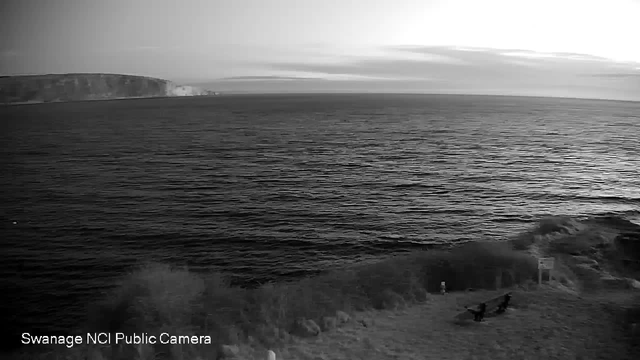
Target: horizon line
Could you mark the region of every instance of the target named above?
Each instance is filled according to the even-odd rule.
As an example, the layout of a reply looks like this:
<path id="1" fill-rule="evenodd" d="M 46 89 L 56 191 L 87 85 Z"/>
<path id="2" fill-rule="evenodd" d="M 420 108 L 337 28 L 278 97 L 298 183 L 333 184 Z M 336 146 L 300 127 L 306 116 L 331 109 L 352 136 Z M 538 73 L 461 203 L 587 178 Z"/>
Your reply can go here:
<path id="1" fill-rule="evenodd" d="M 285 91 L 281 90 L 265 91 L 239 90 L 226 91 L 222 90 L 206 89 L 226 96 L 233 95 L 338 95 L 342 94 L 347 95 L 352 95 L 356 94 L 365 95 L 449 95 L 472 96 L 490 96 L 513 97 L 542 98 L 559 99 L 592 100 L 624 102 L 639 103 L 640 99 L 627 99 L 596 97 L 583 97 L 569 96 L 547 95 L 496 94 L 491 94 L 472 92 L 435 92 L 405 91 L 387 92 L 381 91 L 370 92 L 342 90 L 331 91 L 329 90 Z M 220 80 L 188 81 L 172 80 L 160 77 L 141 75 L 101 72 L 75 72 L 73 73 L 57 73 L 35 74 L 20 74 L 8 75 L 0 74 L 0 78 L 21 77 L 46 76 L 75 75 L 115 75 L 146 78 L 160 80 L 169 82 L 179 85 L 183 85 L 201 87 Z M 301 80 L 316 80 L 313 78 L 301 78 Z M 332 81 L 328 79 L 317 79 L 317 80 Z"/>
<path id="2" fill-rule="evenodd" d="M 609 98 L 587 97 L 554 96 L 550 95 L 528 95 L 506 94 L 494 94 L 472 93 L 432 92 L 381 92 L 341 91 L 332 92 L 328 91 L 315 91 L 298 92 L 276 91 L 264 92 L 266 91 L 226 91 L 218 90 L 219 96 L 250 95 L 420 95 L 437 96 L 441 95 L 458 96 L 468 96 L 519 97 L 549 99 L 587 100 L 594 101 L 592 100 L 604 101 L 627 102 L 640 103 L 640 99 L 636 100 L 629 100 Z"/>

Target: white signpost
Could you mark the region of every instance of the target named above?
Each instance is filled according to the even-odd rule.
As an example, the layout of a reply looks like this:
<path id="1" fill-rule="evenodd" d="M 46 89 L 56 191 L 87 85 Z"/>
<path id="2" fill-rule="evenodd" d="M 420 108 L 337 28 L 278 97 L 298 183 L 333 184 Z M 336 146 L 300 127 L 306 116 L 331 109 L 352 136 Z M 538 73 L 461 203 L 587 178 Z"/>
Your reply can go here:
<path id="1" fill-rule="evenodd" d="M 545 270 L 549 270 L 549 281 L 551 281 L 552 275 L 552 271 L 554 267 L 554 258 L 550 257 L 551 258 L 539 258 L 538 261 L 538 275 L 539 284 L 543 283 L 542 282 L 542 271 Z"/>

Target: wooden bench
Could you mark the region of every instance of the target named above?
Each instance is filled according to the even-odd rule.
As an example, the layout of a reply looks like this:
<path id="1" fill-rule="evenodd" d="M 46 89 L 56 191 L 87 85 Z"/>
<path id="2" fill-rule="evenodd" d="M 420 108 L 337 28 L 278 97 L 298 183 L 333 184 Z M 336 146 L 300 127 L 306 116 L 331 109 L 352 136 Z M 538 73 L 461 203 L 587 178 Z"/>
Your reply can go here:
<path id="1" fill-rule="evenodd" d="M 512 291 L 509 291 L 497 296 L 491 298 L 478 304 L 472 308 L 476 311 L 480 304 L 483 303 L 486 305 L 485 313 L 485 317 L 491 314 L 496 312 L 505 299 L 505 295 L 512 295 Z M 472 313 L 465 309 L 465 311 L 459 313 L 453 318 L 457 321 L 461 321 L 470 320 L 474 319 L 474 315 Z"/>

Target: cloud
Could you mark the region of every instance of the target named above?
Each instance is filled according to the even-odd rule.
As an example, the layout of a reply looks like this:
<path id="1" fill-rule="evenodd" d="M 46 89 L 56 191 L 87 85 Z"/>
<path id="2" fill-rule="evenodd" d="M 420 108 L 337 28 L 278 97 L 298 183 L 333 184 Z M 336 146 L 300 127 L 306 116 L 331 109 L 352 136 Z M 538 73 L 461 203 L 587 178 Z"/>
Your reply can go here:
<path id="1" fill-rule="evenodd" d="M 436 63 L 459 65 L 468 65 L 469 63 L 463 60 L 463 56 L 460 56 L 459 52 L 477 51 L 470 48 L 457 48 L 453 51 L 439 51 L 439 47 L 430 47 L 430 48 L 411 46 L 397 46 L 395 47 L 386 47 L 385 50 L 384 57 L 388 59 L 392 58 L 402 60 L 409 60 L 424 61 Z"/>
<path id="2" fill-rule="evenodd" d="M 602 57 L 585 54 L 562 52 L 542 52 L 520 49 L 502 49 L 480 48 L 445 46 L 409 46 L 405 47 L 398 47 L 397 49 L 402 51 L 415 53 L 432 54 L 438 54 L 450 57 L 473 63 L 494 62 L 502 63 L 512 61 L 507 59 L 513 57 L 536 60 L 542 60 L 546 59 L 595 62 L 614 62 L 613 60 Z"/>
<path id="3" fill-rule="evenodd" d="M 273 71 L 293 71 L 324 74 L 328 76 L 337 75 L 347 75 L 401 80 L 406 79 L 431 81 L 452 78 L 469 78 L 479 81 L 483 79 L 488 80 L 509 73 L 516 74 L 527 70 L 531 66 L 526 66 L 514 61 L 495 52 L 458 50 L 442 47 L 397 47 L 388 49 L 390 56 L 351 59 L 340 63 L 287 62 L 273 63 L 268 65 Z M 407 56 L 401 56 L 404 52 Z"/>
<path id="4" fill-rule="evenodd" d="M 346 74 L 334 73 L 330 74 L 326 73 L 314 72 L 316 73 L 307 73 L 316 75 L 314 76 L 279 76 L 275 75 L 245 76 L 237 76 L 220 78 L 214 81 L 231 82 L 238 82 L 269 81 L 327 81 L 331 80 L 336 81 L 355 80 L 362 81 L 385 80 L 398 80 L 400 79 L 378 76 L 369 76 L 350 74 Z"/>
<path id="5" fill-rule="evenodd" d="M 0 51 L 0 57 L 8 58 L 12 58 L 20 56 L 21 54 L 20 52 L 16 50 L 9 49 L 7 50 Z"/>
<path id="6" fill-rule="evenodd" d="M 640 72 L 636 73 L 616 73 L 596 74 L 586 74 L 586 76 L 594 77 L 613 78 L 633 78 L 637 77 L 640 78 Z"/>
<path id="7" fill-rule="evenodd" d="M 327 77 L 338 75 L 394 80 L 408 79 L 419 80 L 465 82 L 497 84 L 523 83 L 536 84 L 562 84 L 569 81 L 573 82 L 582 75 L 587 74 L 598 76 L 620 77 L 620 74 L 632 71 L 634 66 L 617 62 L 600 57 L 583 54 L 569 53 L 544 53 L 525 50 L 510 49 L 463 48 L 440 46 L 398 46 L 388 48 L 387 56 L 382 56 L 363 58 L 354 58 L 335 63 L 293 62 L 279 62 L 267 64 L 272 71 L 282 71 L 312 73 Z"/>
<path id="8" fill-rule="evenodd" d="M 612 60 L 607 58 L 590 55 L 573 53 L 544 52 L 526 51 L 519 50 L 521 51 L 506 51 L 500 52 L 501 55 L 506 56 L 519 57 L 535 59 L 551 59 L 562 60 L 583 61 L 606 62 L 612 62 Z"/>
<path id="9" fill-rule="evenodd" d="M 145 46 L 140 46 L 131 48 L 133 52 L 134 51 L 150 51 L 161 50 L 162 48 L 158 46 L 157 46 L 143 45 Z"/>
<path id="10" fill-rule="evenodd" d="M 323 74 L 326 76 L 343 76 L 383 78 L 397 79 L 408 78 L 427 78 L 426 74 L 432 74 L 434 70 L 445 67 L 449 68 L 453 65 L 434 62 L 429 60 L 401 59 L 389 59 L 370 58 L 366 59 L 362 59 L 346 61 L 341 63 L 314 63 L 310 62 L 286 63 L 274 63 L 267 66 L 274 71 L 285 71 Z"/>
<path id="11" fill-rule="evenodd" d="M 346 50 L 342 53 L 318 52 L 319 56 L 261 59 L 252 64 L 252 68 L 235 67 L 233 76 L 209 81 L 210 88 L 222 91 L 275 92 L 381 92 L 456 93 L 578 97 L 640 100 L 639 64 L 620 62 L 586 54 L 568 53 L 544 53 L 520 49 L 498 49 L 443 46 L 395 46 L 391 47 L 380 47 L 365 54 Z M 330 61 L 326 61 L 328 55 L 335 55 Z"/>
<path id="12" fill-rule="evenodd" d="M 141 45 L 139 46 L 126 47 L 118 48 L 103 48 L 95 49 L 94 51 L 99 54 L 110 53 L 148 53 L 162 51 L 166 51 L 166 52 L 179 50 L 176 48 L 164 48 L 159 46 L 147 45 Z"/>
<path id="13" fill-rule="evenodd" d="M 321 78 L 307 77 L 285 76 L 235 76 L 231 77 L 227 77 L 218 79 L 218 81 L 289 81 L 318 80 L 326 80 Z"/>

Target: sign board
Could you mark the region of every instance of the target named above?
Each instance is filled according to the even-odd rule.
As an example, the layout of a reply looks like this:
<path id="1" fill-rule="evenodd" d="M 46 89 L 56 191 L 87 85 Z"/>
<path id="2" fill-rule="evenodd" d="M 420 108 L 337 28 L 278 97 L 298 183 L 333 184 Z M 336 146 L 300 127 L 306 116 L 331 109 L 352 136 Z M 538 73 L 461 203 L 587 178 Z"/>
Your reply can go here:
<path id="1" fill-rule="evenodd" d="M 552 270 L 554 267 L 554 258 L 539 258 L 538 261 L 538 269 L 543 270 Z"/>
<path id="2" fill-rule="evenodd" d="M 554 267 L 554 260 L 556 259 L 549 257 L 551 258 L 538 258 L 538 283 L 541 284 L 542 282 L 542 271 L 545 270 L 549 270 L 549 281 L 551 281 L 552 277 L 552 271 Z"/>

